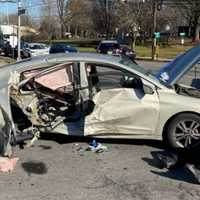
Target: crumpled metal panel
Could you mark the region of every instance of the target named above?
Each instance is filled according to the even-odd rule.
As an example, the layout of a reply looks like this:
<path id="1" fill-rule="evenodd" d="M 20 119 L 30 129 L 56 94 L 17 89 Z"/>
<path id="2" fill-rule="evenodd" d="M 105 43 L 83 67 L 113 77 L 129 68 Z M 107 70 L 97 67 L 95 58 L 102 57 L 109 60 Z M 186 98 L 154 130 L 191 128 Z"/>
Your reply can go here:
<path id="1" fill-rule="evenodd" d="M 8 117 L 8 116 L 5 111 L 4 111 L 2 107 L 0 107 L 0 155 L 5 156 L 9 156 L 7 157 L 11 156 L 12 152 L 11 143 L 10 145 L 11 141 L 11 122 Z"/>
<path id="2" fill-rule="evenodd" d="M 92 135 L 117 134 L 141 134 L 141 138 L 143 134 L 153 134 L 157 125 L 158 120 L 159 116 L 159 100 L 156 92 L 153 94 L 145 94 L 140 90 L 136 89 L 121 88 L 117 89 L 110 89 L 101 91 L 95 95 L 94 99 L 95 106 L 94 111 L 90 115 L 86 117 L 85 124 L 85 135 Z"/>

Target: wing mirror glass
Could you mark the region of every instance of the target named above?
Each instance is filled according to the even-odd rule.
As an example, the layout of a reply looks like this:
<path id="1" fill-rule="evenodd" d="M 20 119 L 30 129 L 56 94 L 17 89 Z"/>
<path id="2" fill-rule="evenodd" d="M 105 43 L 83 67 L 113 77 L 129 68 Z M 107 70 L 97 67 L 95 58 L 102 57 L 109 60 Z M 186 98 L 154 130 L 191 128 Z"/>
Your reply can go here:
<path id="1" fill-rule="evenodd" d="M 152 89 L 153 88 L 148 85 L 143 85 L 143 90 L 145 94 L 154 94 L 154 90 Z"/>
<path id="2" fill-rule="evenodd" d="M 151 87 L 151 86 L 143 84 L 142 80 L 139 78 L 133 77 L 123 76 L 121 80 L 120 81 L 122 87 L 129 88 L 137 89 L 141 90 L 146 94 L 153 94 L 154 92 L 154 91 Z"/>

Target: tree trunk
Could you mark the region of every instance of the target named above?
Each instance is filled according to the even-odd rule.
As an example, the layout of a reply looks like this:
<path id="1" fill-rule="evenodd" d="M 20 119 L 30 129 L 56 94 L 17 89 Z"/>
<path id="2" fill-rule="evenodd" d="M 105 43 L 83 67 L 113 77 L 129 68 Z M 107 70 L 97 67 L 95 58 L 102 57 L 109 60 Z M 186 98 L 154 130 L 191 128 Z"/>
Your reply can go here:
<path id="1" fill-rule="evenodd" d="M 195 42 L 200 41 L 200 26 L 197 24 L 195 27 L 195 31 L 194 40 Z"/>
<path id="2" fill-rule="evenodd" d="M 135 50 L 136 42 L 136 36 L 134 34 L 131 39 L 132 43 L 131 46 L 131 50 L 134 51 Z"/>
<path id="3" fill-rule="evenodd" d="M 78 38 L 78 26 L 75 26 L 75 38 Z"/>
<path id="4" fill-rule="evenodd" d="M 61 25 L 61 38 L 62 40 L 65 36 L 65 28 L 62 22 Z"/>

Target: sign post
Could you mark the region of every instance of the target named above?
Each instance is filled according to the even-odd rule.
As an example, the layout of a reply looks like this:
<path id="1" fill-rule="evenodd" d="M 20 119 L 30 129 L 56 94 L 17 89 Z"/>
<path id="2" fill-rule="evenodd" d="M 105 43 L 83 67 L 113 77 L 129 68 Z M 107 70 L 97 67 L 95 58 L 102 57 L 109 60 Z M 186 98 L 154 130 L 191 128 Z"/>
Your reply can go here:
<path id="1" fill-rule="evenodd" d="M 158 45 L 158 41 L 160 37 L 160 32 L 154 32 L 153 43 L 153 55 L 152 59 L 155 60 L 158 56 L 158 50 L 159 52 L 158 48 L 159 49 Z"/>
<path id="2" fill-rule="evenodd" d="M 21 4 L 21 0 L 18 0 L 18 42 L 17 57 L 17 61 L 20 61 L 21 59 L 21 15 L 25 14 L 25 10 L 22 6 Z"/>
<path id="3" fill-rule="evenodd" d="M 181 45 L 183 46 L 185 42 L 185 34 L 186 36 L 185 32 L 181 32 L 180 34 L 181 40 Z"/>

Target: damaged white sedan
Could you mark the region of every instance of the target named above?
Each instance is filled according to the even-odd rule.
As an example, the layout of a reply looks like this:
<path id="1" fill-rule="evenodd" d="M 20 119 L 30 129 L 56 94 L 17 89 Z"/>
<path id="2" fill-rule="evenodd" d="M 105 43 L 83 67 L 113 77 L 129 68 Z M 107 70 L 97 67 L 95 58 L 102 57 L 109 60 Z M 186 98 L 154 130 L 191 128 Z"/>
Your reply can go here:
<path id="1" fill-rule="evenodd" d="M 1 82 L 0 87 L 1 122 L 0 145 L 1 153 L 8 156 L 11 154 L 11 144 L 38 136 L 39 133 L 46 133 L 50 132 L 76 136 L 83 136 L 121 138 L 164 139 L 173 147 L 177 147 L 188 148 L 198 143 L 200 138 L 200 100 L 198 95 L 199 91 L 193 87 L 184 87 L 176 83 L 187 70 L 199 63 L 200 53 L 198 54 L 198 58 L 192 63 L 186 60 L 184 62 L 184 57 L 190 54 L 190 58 L 197 50 L 200 52 L 200 47 L 195 47 L 176 61 L 171 63 L 162 70 L 155 76 L 142 68 L 132 61 L 125 58 L 86 53 L 59 54 L 41 57 L 31 58 L 25 61 L 2 67 L 0 77 Z M 171 73 L 170 68 L 173 72 L 178 65 L 177 74 Z M 195 91 L 190 95 L 190 90 Z M 192 58 L 197 57 L 197 54 Z"/>

